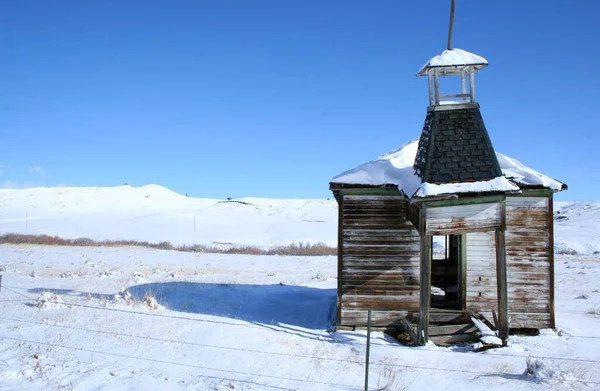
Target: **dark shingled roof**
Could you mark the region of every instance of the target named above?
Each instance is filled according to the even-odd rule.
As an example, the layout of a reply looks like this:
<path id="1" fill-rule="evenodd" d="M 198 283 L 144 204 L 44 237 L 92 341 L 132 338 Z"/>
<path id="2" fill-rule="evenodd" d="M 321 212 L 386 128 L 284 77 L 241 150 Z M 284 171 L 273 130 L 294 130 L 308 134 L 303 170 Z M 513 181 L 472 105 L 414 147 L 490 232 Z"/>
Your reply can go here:
<path id="1" fill-rule="evenodd" d="M 424 182 L 439 184 L 446 183 L 457 183 L 489 180 L 503 175 L 477 104 L 469 104 L 435 108 L 427 113 L 423 130 L 419 142 L 417 154 L 414 165 L 416 172 Z"/>

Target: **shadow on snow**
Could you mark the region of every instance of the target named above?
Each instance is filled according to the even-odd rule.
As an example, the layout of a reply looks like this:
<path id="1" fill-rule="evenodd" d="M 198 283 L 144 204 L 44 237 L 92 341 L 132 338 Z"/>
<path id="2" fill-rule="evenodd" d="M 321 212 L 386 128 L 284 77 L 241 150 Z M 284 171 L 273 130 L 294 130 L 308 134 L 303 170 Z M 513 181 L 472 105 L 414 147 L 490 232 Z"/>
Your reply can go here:
<path id="1" fill-rule="evenodd" d="M 162 282 L 136 285 L 126 289 L 134 298 L 141 301 L 147 293 L 153 296 L 158 303 L 173 311 L 220 316 L 251 322 L 267 324 L 275 324 L 279 323 L 311 329 L 328 329 L 334 321 L 336 297 L 336 289 L 322 289 L 299 286 L 277 285 L 218 284 L 187 282 Z M 63 295 L 78 295 L 72 290 L 33 288 L 29 290 L 32 294 L 47 291 Z M 105 299 L 108 295 L 90 293 L 92 297 Z M 89 293 L 80 293 L 79 296 L 87 296 Z"/>

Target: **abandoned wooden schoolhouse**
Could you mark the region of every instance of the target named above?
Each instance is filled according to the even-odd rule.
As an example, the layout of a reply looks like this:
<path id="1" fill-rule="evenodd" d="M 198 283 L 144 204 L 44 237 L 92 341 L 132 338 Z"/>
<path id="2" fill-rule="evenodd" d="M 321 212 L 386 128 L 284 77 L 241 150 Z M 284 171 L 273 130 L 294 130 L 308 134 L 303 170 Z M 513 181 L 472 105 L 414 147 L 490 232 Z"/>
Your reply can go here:
<path id="1" fill-rule="evenodd" d="M 417 73 L 428 79 L 429 103 L 420 137 L 385 155 L 334 177 L 329 185 L 339 205 L 338 250 L 337 327 L 366 327 L 368 309 L 372 314 L 372 324 L 381 327 L 403 326 L 416 345 L 430 341 L 452 342 L 467 340 L 478 333 L 477 324 L 483 324 L 505 343 L 510 331 L 554 328 L 553 193 L 567 189 L 566 185 L 525 166 L 518 161 L 495 152 L 475 97 L 475 74 L 489 64 L 484 58 L 466 51 L 451 48 L 430 59 Z M 440 95 L 440 82 L 446 77 L 460 78 L 461 92 L 450 95 Z"/>

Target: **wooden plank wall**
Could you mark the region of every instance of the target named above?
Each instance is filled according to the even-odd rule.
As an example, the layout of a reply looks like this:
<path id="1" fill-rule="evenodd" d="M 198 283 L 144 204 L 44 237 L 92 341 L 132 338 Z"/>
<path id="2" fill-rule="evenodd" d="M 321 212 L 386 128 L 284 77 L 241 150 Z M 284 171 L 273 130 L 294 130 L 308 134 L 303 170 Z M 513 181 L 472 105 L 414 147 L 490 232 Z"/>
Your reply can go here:
<path id="1" fill-rule="evenodd" d="M 492 310 L 498 311 L 497 306 L 496 249 L 495 251 L 495 231 L 487 232 L 467 233 L 466 240 L 466 308 L 470 311 L 478 312 L 485 316 L 489 321 L 493 321 Z"/>
<path id="2" fill-rule="evenodd" d="M 506 238 L 507 267 L 508 279 L 508 308 L 511 328 L 543 328 L 554 327 L 551 321 L 551 278 L 549 224 L 549 205 L 550 199 L 546 197 L 506 197 L 506 221 L 507 225 Z"/>
<path id="3" fill-rule="evenodd" d="M 428 235 L 445 235 L 470 231 L 480 231 L 493 230 L 501 225 L 500 208 L 500 203 L 482 203 L 480 204 L 472 204 L 427 208 L 427 218 L 426 227 Z"/>
<path id="4" fill-rule="evenodd" d="M 372 323 L 379 325 L 390 324 L 407 315 L 408 311 L 419 311 L 419 289 L 420 241 L 419 233 L 408 219 L 408 202 L 403 196 L 345 195 L 343 199 L 343 236 L 341 274 L 341 299 L 340 324 L 344 326 L 364 326 L 367 322 L 367 310 L 372 309 Z"/>

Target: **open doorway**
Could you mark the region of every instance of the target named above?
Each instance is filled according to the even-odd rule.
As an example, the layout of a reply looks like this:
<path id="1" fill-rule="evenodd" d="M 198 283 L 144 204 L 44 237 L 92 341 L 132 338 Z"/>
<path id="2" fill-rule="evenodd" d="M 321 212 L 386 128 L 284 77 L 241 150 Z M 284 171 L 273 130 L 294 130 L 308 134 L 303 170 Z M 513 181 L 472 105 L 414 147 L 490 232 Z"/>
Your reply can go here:
<path id="1" fill-rule="evenodd" d="M 463 258 L 464 246 L 462 246 L 463 240 L 463 235 L 445 235 L 443 236 L 433 236 L 431 245 L 432 253 L 431 257 L 432 261 L 431 280 L 431 307 L 436 308 L 440 308 L 461 310 L 463 301 L 461 293 L 462 289 L 461 277 L 463 268 Z"/>

